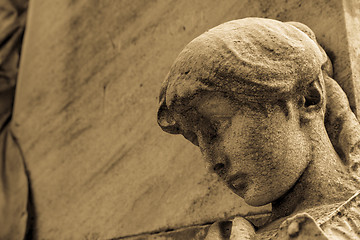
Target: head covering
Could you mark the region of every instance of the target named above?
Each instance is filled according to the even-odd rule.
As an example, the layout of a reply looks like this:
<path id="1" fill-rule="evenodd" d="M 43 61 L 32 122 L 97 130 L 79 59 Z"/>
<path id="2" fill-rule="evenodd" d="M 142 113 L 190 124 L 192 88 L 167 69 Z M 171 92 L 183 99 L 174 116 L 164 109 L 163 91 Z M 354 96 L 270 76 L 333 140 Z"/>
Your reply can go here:
<path id="1" fill-rule="evenodd" d="M 296 88 L 314 80 L 319 74 L 322 64 L 326 59 L 316 43 L 305 33 L 292 25 L 271 19 L 251 18 L 245 18 L 224 23 L 208 31 L 196 38 L 187 45 L 179 55 L 172 66 L 162 90 L 163 94 L 162 99 L 166 98 L 166 103 L 168 107 L 179 99 L 190 96 L 200 90 L 231 92 L 235 93 L 250 101 L 262 101 L 290 93 Z"/>
<path id="2" fill-rule="evenodd" d="M 160 94 L 160 105 L 158 113 L 159 125 L 166 131 L 170 133 L 179 133 L 176 124 L 166 112 L 175 104 L 192 96 L 199 91 L 212 91 L 230 93 L 246 101 L 259 102 L 269 101 L 290 96 L 295 92 L 301 92 L 305 85 L 317 79 L 321 73 L 321 66 L 327 59 L 325 52 L 318 47 L 313 32 L 303 24 L 299 24 L 300 28 L 295 27 L 296 23 L 285 23 L 275 20 L 260 18 L 245 18 L 224 23 L 204 33 L 189 43 L 177 57 L 164 82 Z M 162 121 L 165 113 L 167 121 Z"/>

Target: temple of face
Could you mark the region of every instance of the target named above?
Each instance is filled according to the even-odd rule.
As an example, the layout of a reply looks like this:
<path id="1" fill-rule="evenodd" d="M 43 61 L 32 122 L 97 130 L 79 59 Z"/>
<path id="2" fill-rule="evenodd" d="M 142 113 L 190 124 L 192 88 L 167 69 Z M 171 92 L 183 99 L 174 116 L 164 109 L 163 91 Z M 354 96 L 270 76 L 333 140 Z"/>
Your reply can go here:
<path id="1" fill-rule="evenodd" d="M 306 26 L 300 23 L 292 22 L 283 23 L 275 20 L 256 18 L 246 18 L 225 23 L 213 28 L 191 41 L 181 52 L 172 66 L 161 89 L 158 122 L 163 131 L 173 134 L 181 134 L 188 140 L 199 147 L 210 170 L 215 172 L 231 190 L 252 206 L 261 206 L 272 202 L 273 210 L 268 223 L 257 228 L 250 222 L 240 217 L 226 221 L 214 223 L 209 229 L 206 239 L 359 239 L 360 213 L 358 207 L 360 199 L 357 193 L 359 186 L 358 173 L 360 130 L 358 121 L 350 109 L 346 95 L 333 78 L 331 61 L 317 42 L 314 33 Z"/>

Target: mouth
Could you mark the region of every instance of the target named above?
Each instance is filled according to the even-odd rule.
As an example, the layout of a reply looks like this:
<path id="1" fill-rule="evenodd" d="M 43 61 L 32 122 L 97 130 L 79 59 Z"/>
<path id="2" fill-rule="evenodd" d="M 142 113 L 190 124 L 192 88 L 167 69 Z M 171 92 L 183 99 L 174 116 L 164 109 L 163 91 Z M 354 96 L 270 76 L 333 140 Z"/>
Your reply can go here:
<path id="1" fill-rule="evenodd" d="M 241 193 L 244 193 L 246 189 L 248 184 L 247 185 L 246 174 L 239 173 L 230 177 L 228 181 L 226 181 L 229 188 L 234 191 L 237 195 L 244 195 Z"/>

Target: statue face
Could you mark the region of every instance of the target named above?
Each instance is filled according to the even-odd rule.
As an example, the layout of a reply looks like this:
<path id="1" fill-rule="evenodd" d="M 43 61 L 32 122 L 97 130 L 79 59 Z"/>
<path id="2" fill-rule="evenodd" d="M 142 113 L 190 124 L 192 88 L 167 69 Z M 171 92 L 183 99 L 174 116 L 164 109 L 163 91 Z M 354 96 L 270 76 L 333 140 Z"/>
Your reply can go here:
<path id="1" fill-rule="evenodd" d="M 204 157 L 212 170 L 238 195 L 244 198 L 247 203 L 254 206 L 260 206 L 274 201 L 283 195 L 292 187 L 308 165 L 310 157 L 309 145 L 306 136 L 301 130 L 298 111 L 292 102 L 286 103 L 286 112 L 279 105 L 262 105 L 241 103 L 224 96 L 220 93 L 207 92 L 197 95 L 190 103 L 187 110 L 175 116 L 188 139 L 191 134 L 198 140 L 189 139 L 198 144 Z"/>

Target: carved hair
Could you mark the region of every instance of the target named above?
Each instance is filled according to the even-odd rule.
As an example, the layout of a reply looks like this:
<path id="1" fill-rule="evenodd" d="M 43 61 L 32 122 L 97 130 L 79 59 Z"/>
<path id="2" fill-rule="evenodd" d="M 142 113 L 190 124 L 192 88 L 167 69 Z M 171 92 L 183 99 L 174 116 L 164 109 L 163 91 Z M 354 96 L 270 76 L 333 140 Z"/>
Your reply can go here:
<path id="1" fill-rule="evenodd" d="M 327 59 L 322 65 L 322 68 L 326 90 L 326 107 L 325 126 L 330 139 L 334 147 L 346 165 L 349 165 L 351 170 L 357 171 L 360 163 L 360 126 L 355 114 L 351 111 L 347 97 L 345 93 L 333 78 L 333 70 L 331 61 L 321 46 L 317 43 L 315 35 L 312 30 L 302 23 L 294 22 L 288 22 L 308 35 L 316 43 Z"/>
<path id="2" fill-rule="evenodd" d="M 302 94 L 310 83 L 317 81 L 326 88 L 326 113 L 325 126 L 333 145 L 346 164 L 349 164 L 356 169 L 360 154 L 357 154 L 360 137 L 359 124 L 355 116 L 351 111 L 345 94 L 335 80 L 331 78 L 333 74 L 331 62 L 325 52 L 316 41 L 315 34 L 306 26 L 300 23 L 294 22 L 283 23 L 275 20 L 255 18 L 246 18 L 228 22 L 211 29 L 190 42 L 178 56 L 163 84 L 160 94 L 160 105 L 158 113 L 158 122 L 164 131 L 174 134 L 182 133 L 181 129 L 172 116 L 172 109 L 177 103 L 190 98 L 200 91 L 216 91 L 236 96 L 247 102 L 276 102 L 280 100 L 286 100 L 295 95 Z"/>

